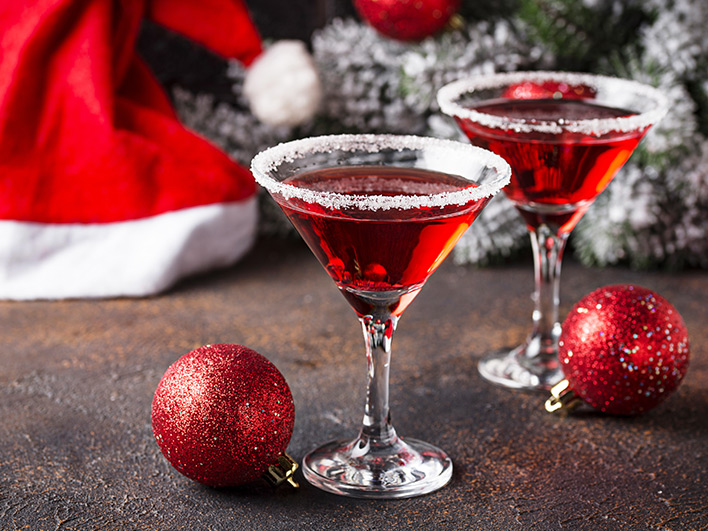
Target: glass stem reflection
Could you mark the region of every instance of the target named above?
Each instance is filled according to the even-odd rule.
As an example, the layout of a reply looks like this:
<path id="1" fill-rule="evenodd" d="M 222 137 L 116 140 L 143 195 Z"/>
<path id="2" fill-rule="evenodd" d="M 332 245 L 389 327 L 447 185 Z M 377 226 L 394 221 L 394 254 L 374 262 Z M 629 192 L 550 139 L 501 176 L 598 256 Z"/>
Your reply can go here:
<path id="1" fill-rule="evenodd" d="M 368 315 L 361 318 L 362 327 L 365 340 L 368 365 L 368 385 L 366 405 L 362 428 L 360 434 L 358 448 L 353 449 L 355 455 L 358 449 L 362 454 L 367 453 L 370 447 L 380 447 L 393 445 L 397 439 L 396 433 L 390 422 L 389 399 L 389 379 L 391 356 L 391 344 L 398 318 L 388 314 L 374 316 Z"/>
<path id="2" fill-rule="evenodd" d="M 530 232 L 534 256 L 535 284 L 533 322 L 533 329 L 525 353 L 525 360 L 530 364 L 544 364 L 549 369 L 557 369 L 557 345 L 561 330 L 561 325 L 558 318 L 560 297 L 559 293 L 560 277 L 563 253 L 568 237 L 568 233 L 555 233 L 547 225 L 543 224 Z"/>

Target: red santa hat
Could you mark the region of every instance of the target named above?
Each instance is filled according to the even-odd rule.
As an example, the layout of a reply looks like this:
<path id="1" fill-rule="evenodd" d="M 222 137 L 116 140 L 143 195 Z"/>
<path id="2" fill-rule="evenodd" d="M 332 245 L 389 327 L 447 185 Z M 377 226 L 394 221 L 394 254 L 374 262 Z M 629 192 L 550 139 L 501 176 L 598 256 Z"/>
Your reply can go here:
<path id="1" fill-rule="evenodd" d="M 247 251 L 255 238 L 257 220 L 256 189 L 249 171 L 202 138 L 182 127 L 165 93 L 134 49 L 142 18 L 147 17 L 245 65 L 273 59 L 261 49 L 261 41 L 242 0 L 14 0 L 0 5 L 0 299 L 34 299 L 149 295 L 163 290 L 185 275 L 233 263 Z M 284 94 L 269 94 L 261 81 L 247 81 L 260 87 L 254 99 L 254 113 L 272 123 L 294 124 L 313 115 L 319 93 L 314 68 L 302 45 L 285 45 L 297 59 L 287 63 L 304 65 L 309 74 L 295 76 L 309 96 L 304 103 L 289 93 L 284 96 L 295 100 L 296 105 L 264 104 L 258 98 L 276 101 Z"/>

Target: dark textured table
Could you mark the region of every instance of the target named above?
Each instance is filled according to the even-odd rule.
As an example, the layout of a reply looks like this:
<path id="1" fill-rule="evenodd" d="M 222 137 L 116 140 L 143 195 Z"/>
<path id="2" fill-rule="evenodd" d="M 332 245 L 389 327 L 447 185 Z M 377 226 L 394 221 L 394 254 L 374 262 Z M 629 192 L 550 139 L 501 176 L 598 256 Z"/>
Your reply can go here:
<path id="1" fill-rule="evenodd" d="M 152 529 L 167 530 L 415 529 L 420 530 L 601 529 L 672 530 L 708 529 L 708 311 L 708 274 L 700 271 L 678 274 L 633 272 L 622 268 L 592 270 L 568 260 L 563 271 L 563 311 L 588 292 L 609 283 L 636 283 L 656 290 L 675 305 L 688 325 L 692 347 L 692 364 L 680 389 L 657 409 L 636 418 L 617 418 L 586 412 L 563 418 L 543 412 L 544 394 L 517 393 L 484 383 L 475 368 L 482 353 L 521 341 L 528 330 L 530 318 L 531 264 L 527 261 L 486 269 L 456 266 L 448 259 L 402 318 L 393 346 L 392 403 L 394 422 L 400 434 L 427 440 L 448 450 L 456 468 L 450 485 L 426 497 L 384 502 L 347 499 L 318 491 L 300 478 L 301 489 L 271 489 L 264 484 L 222 490 L 203 487 L 179 475 L 161 455 L 151 433 L 150 414 L 152 395 L 163 373 L 174 360 L 199 345 L 220 342 L 243 343 L 268 357 L 283 373 L 293 391 L 297 418 L 289 452 L 298 460 L 317 443 L 355 433 L 362 413 L 365 378 L 363 340 L 354 314 L 307 249 L 296 241 L 262 241 L 243 261 L 231 269 L 189 280 L 162 296 L 137 300 L 0 303 L 1 340 L 0 363 L 0 530 L 46 530 Z"/>

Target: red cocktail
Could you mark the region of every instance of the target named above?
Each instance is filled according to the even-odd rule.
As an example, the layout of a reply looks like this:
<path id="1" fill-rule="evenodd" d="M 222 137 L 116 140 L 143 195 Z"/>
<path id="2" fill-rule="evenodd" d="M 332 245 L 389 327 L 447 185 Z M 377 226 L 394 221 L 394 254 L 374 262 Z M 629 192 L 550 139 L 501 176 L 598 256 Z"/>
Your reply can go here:
<path id="1" fill-rule="evenodd" d="M 302 462 L 305 476 L 313 485 L 331 492 L 351 496 L 375 498 L 408 497 L 427 493 L 446 485 L 452 474 L 452 462 L 443 451 L 425 442 L 400 438 L 390 423 L 388 393 L 391 340 L 400 316 L 487 202 L 509 181 L 510 167 L 501 158 L 488 151 L 460 143 L 419 137 L 384 135 L 343 135 L 305 139 L 277 146 L 257 155 L 251 166 L 257 181 L 269 191 L 326 269 L 356 313 L 363 327 L 368 364 L 368 386 L 363 425 L 355 440 L 333 441 L 309 453 Z"/>
<path id="2" fill-rule="evenodd" d="M 579 220 L 628 159 L 649 128 L 667 112 L 665 98 L 655 89 L 635 82 L 595 75 L 548 72 L 522 72 L 486 76 L 457 81 L 441 89 L 438 98 L 442 111 L 452 116 L 473 144 L 489 149 L 505 158 L 512 166 L 512 179 L 505 192 L 524 219 L 529 229 L 534 250 L 536 281 L 534 328 L 526 342 L 509 353 L 491 356 L 480 362 L 480 371 L 485 378 L 505 386 L 524 388 L 549 388 L 563 377 L 557 361 L 559 284 L 562 255 L 568 236 Z"/>
<path id="3" fill-rule="evenodd" d="M 580 132 L 566 132 L 559 134 L 547 132 L 516 132 L 512 130 L 499 131 L 464 119 L 458 119 L 458 124 L 473 143 L 499 153 L 514 168 L 512 182 L 505 190 L 506 195 L 515 203 L 532 231 L 544 223 L 563 232 L 570 232 L 598 194 L 604 190 L 620 167 L 626 162 L 648 128 L 627 132 L 611 131 L 599 137 Z M 563 120 L 601 120 L 633 116 L 634 112 L 595 104 L 590 101 L 564 99 L 516 100 L 502 99 L 498 101 L 479 104 L 473 108 L 476 112 L 513 119 L 529 119 L 548 122 Z"/>
<path id="4" fill-rule="evenodd" d="M 361 210 L 355 207 L 330 208 L 296 199 L 279 201 L 281 207 L 360 317 L 367 315 L 384 299 L 389 299 L 391 313 L 398 318 L 430 275 L 442 261 L 490 198 L 484 198 L 465 205 L 450 205 L 409 209 L 399 208 L 380 211 Z M 401 197 L 462 191 L 476 187 L 474 183 L 457 176 L 423 169 L 376 166 L 353 166 L 321 169 L 289 177 L 284 183 L 310 190 L 328 191 L 365 197 L 378 194 Z"/>

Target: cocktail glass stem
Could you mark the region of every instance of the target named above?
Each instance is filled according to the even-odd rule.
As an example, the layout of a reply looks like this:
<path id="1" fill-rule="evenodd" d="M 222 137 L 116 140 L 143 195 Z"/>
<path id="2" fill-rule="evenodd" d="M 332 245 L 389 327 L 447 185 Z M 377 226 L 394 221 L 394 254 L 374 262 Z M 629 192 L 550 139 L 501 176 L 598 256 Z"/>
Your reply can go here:
<path id="1" fill-rule="evenodd" d="M 391 356 L 391 345 L 398 318 L 390 315 L 379 318 L 367 316 L 360 319 L 366 345 L 366 351 L 368 366 L 368 388 L 363 423 L 359 438 L 367 446 L 389 446 L 398 438 L 390 420 L 389 397 L 389 379 Z"/>
<path id="2" fill-rule="evenodd" d="M 404 440 L 398 437 L 390 421 L 389 396 L 389 380 L 391 357 L 391 343 L 398 319 L 385 309 L 360 318 L 366 344 L 368 383 L 366 403 L 362 426 L 356 439 L 345 441 L 333 441 L 311 452 L 303 460 L 303 471 L 309 482 L 325 490 L 335 493 L 368 498 L 387 498 L 408 497 L 426 493 L 436 489 L 448 482 L 452 473 L 451 459 L 441 450 L 430 444 L 412 439 Z"/>
<path id="3" fill-rule="evenodd" d="M 558 316 L 560 299 L 559 295 L 562 258 L 568 236 L 566 233 L 556 234 L 545 224 L 530 232 L 534 258 L 535 284 L 534 300 L 535 306 L 533 314 L 533 330 L 527 341 L 523 362 L 530 368 L 538 367 L 548 371 L 557 371 L 558 367 L 557 350 L 561 327 Z"/>
<path id="4" fill-rule="evenodd" d="M 560 278 L 563 252 L 568 238 L 568 232 L 555 232 L 545 223 L 530 231 L 534 260 L 535 284 L 534 296 L 533 330 L 524 343 L 505 355 L 494 354 L 482 360 L 479 365 L 479 371 L 488 380 L 507 387 L 531 389 L 549 389 L 563 378 L 558 359 L 558 341 L 561 331 L 561 325 L 559 321 Z"/>

